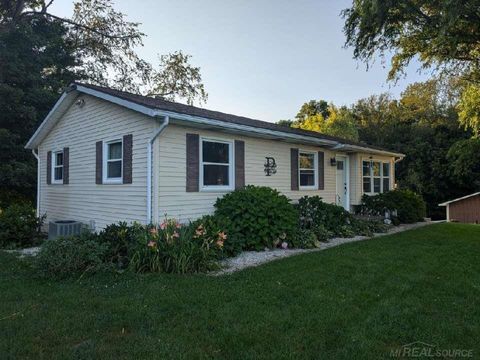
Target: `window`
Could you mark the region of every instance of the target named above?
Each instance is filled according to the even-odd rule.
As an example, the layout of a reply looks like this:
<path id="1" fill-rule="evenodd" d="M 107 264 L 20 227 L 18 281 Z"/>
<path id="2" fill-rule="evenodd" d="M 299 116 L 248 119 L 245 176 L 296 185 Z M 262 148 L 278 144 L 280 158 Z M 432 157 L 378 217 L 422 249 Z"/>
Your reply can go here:
<path id="1" fill-rule="evenodd" d="M 123 154 L 123 144 L 121 140 L 113 140 L 105 143 L 104 150 L 104 160 L 103 169 L 104 179 L 104 183 L 122 183 Z"/>
<path id="2" fill-rule="evenodd" d="M 215 190 L 226 190 L 233 189 L 233 164 L 232 143 L 228 141 L 201 139 L 201 152 L 200 177 L 202 182 L 201 185 L 202 189 L 206 190 L 210 189 Z"/>
<path id="3" fill-rule="evenodd" d="M 307 189 L 316 189 L 316 153 L 310 152 L 305 152 L 299 151 L 299 182 L 300 188 Z"/>
<path id="4" fill-rule="evenodd" d="M 63 151 L 58 151 L 53 153 L 52 170 L 52 177 L 53 181 L 51 182 L 58 184 L 62 184 L 63 182 L 64 164 L 64 160 Z"/>
<path id="5" fill-rule="evenodd" d="M 376 194 L 385 192 L 390 190 L 390 163 L 386 162 L 374 161 L 363 161 L 362 166 L 363 192 L 369 194 Z"/>

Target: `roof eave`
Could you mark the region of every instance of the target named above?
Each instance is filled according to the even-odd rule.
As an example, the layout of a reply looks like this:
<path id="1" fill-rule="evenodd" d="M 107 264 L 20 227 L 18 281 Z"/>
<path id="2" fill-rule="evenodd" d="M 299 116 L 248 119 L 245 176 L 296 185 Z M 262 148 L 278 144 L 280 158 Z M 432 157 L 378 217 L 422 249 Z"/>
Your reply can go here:
<path id="1" fill-rule="evenodd" d="M 79 84 L 72 84 L 62 95 L 36 131 L 27 143 L 25 148 L 30 149 L 35 149 L 41 142 L 48 133 L 49 127 L 54 125 L 55 121 L 64 113 L 60 110 L 64 110 L 72 104 L 78 93 L 82 93 L 96 97 L 151 117 L 161 117 L 168 116 L 172 119 L 177 119 L 188 124 L 195 124 L 199 126 L 207 126 L 224 129 L 229 131 L 250 134 L 254 133 L 258 136 L 273 137 L 281 138 L 287 140 L 318 145 L 319 146 L 329 147 L 334 150 L 355 151 L 362 151 L 370 153 L 379 154 L 401 158 L 405 157 L 405 154 L 398 153 L 367 147 L 342 143 L 342 141 L 326 139 L 315 136 L 303 135 L 240 124 L 180 113 L 158 109 L 146 106 Z"/>

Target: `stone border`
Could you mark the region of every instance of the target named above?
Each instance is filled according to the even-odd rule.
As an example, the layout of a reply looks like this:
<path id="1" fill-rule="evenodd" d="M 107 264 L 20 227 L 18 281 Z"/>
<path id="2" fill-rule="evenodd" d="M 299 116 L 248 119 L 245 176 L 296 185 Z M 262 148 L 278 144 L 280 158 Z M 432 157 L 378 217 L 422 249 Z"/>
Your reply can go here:
<path id="1" fill-rule="evenodd" d="M 255 251 L 248 251 L 240 253 L 238 256 L 221 261 L 222 269 L 209 274 L 213 276 L 226 275 L 248 268 L 258 266 L 262 264 L 283 258 L 305 253 L 316 252 L 347 243 L 365 240 L 397 233 L 426 226 L 431 224 L 445 222 L 443 221 L 427 221 L 410 224 L 404 224 L 391 228 L 387 233 L 376 233 L 371 236 L 357 236 L 350 238 L 335 238 L 331 239 L 327 242 L 321 244 L 320 248 L 308 249 L 277 249 L 257 252 Z"/>

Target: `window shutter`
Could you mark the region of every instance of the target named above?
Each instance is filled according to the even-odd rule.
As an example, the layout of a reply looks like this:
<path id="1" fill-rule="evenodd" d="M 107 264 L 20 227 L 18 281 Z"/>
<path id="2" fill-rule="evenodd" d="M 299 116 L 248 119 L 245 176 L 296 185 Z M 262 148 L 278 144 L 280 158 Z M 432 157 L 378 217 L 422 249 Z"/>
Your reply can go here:
<path id="1" fill-rule="evenodd" d="M 325 184 L 324 171 L 325 166 L 324 159 L 324 152 L 320 151 L 318 153 L 318 189 L 320 190 L 324 190 L 324 182 Z"/>
<path id="2" fill-rule="evenodd" d="M 103 143 L 102 141 L 98 141 L 97 143 L 96 141 L 96 184 L 102 184 L 103 182 Z"/>
<path id="3" fill-rule="evenodd" d="M 53 152 L 49 151 L 47 153 L 47 163 L 46 172 L 47 170 L 46 177 L 46 181 L 49 186 L 51 184 L 52 166 L 52 153 Z"/>
<path id="4" fill-rule="evenodd" d="M 235 189 L 242 189 L 245 185 L 245 145 L 244 141 L 236 140 L 235 141 Z"/>
<path id="5" fill-rule="evenodd" d="M 186 137 L 186 192 L 199 192 L 199 134 L 188 134 L 187 132 Z"/>
<path id="6" fill-rule="evenodd" d="M 66 146 L 63 150 L 63 184 L 69 184 L 69 148 L 67 147 Z"/>
<path id="7" fill-rule="evenodd" d="M 133 138 L 132 134 L 127 135 L 123 136 L 123 184 L 131 184 L 132 182 L 132 154 L 133 142 Z"/>
<path id="8" fill-rule="evenodd" d="M 295 191 L 300 189 L 299 188 L 299 181 L 298 164 L 299 150 L 296 148 L 291 148 L 291 190 Z"/>

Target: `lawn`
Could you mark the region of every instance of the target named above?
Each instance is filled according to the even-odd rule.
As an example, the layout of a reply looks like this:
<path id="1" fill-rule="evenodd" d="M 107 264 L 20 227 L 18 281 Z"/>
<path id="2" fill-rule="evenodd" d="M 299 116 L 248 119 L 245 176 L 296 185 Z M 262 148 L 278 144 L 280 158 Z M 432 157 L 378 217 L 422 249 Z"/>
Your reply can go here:
<path id="1" fill-rule="evenodd" d="M 106 359 L 133 358 L 227 358 L 231 359 L 280 358 L 368 359 L 375 358 L 391 358 L 390 351 L 410 342 L 419 341 L 437 345 L 440 349 L 473 349 L 474 359 L 480 356 L 480 225 L 439 224 L 394 235 L 346 245 L 319 252 L 292 257 L 224 277 L 159 275 L 99 274 L 91 277 L 59 282 L 37 278 L 27 262 L 4 253 L 0 254 L 0 358 L 97 358 Z"/>

